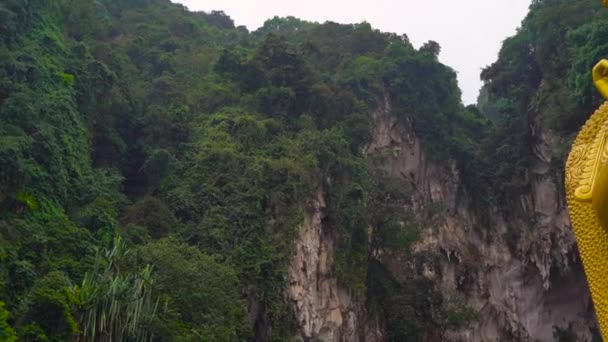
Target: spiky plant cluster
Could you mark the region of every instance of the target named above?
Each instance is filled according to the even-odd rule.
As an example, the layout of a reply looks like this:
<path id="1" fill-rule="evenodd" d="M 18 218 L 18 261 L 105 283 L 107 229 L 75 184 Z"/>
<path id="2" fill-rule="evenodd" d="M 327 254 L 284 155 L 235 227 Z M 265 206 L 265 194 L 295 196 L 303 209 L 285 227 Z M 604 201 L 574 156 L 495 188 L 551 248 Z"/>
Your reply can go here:
<path id="1" fill-rule="evenodd" d="M 79 316 L 81 331 L 78 341 L 118 342 L 127 340 L 138 341 L 151 341 L 152 337 L 149 333 L 147 327 L 154 316 L 158 306 L 158 301 L 153 298 L 153 289 L 152 268 L 149 264 L 139 272 L 126 273 L 121 271 L 120 262 L 129 253 L 122 238 L 116 237 L 113 248 L 103 250 L 98 252 L 95 270 L 86 274 L 80 287 L 74 287 L 75 298 L 82 309 Z"/>

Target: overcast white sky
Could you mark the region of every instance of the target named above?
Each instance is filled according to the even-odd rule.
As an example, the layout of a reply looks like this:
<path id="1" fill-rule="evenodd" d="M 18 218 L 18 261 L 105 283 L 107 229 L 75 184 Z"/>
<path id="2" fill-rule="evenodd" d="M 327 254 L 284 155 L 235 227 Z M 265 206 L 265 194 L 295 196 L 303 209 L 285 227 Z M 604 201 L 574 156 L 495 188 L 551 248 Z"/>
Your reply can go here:
<path id="1" fill-rule="evenodd" d="M 416 47 L 429 40 L 436 40 L 442 48 L 439 60 L 457 70 L 460 87 L 463 92 L 463 103 L 468 104 L 475 103 L 481 83 L 478 77 L 481 69 L 495 61 L 503 39 L 514 34 L 527 12 L 530 0 L 382 0 L 264 0 L 260 1 L 246 0 L 172 0 L 183 4 L 193 11 L 223 10 L 234 20 L 236 25 L 246 25 L 251 32 L 261 26 L 265 20 L 276 16 L 292 16 L 311 21 L 324 22 L 329 20 L 341 23 L 356 23 L 367 21 L 374 27 L 386 32 L 406 33 Z"/>

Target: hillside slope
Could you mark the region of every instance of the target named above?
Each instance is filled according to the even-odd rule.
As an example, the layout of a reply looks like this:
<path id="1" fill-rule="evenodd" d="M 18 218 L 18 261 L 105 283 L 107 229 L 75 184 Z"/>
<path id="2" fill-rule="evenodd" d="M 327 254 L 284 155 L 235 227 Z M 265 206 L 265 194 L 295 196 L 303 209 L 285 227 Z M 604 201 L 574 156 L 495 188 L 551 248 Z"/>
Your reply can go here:
<path id="1" fill-rule="evenodd" d="M 454 71 L 436 60 L 441 48 L 432 40 L 416 50 L 405 36 L 379 32 L 367 24 L 308 23 L 294 18 L 273 18 L 255 33 L 237 26 L 222 12 L 194 13 L 166 0 L 8 0 L 0 2 L 0 339 L 32 341 L 107 340 L 217 341 L 313 339 L 358 341 L 521 340 L 591 340 L 598 334 L 565 208 L 561 177 L 565 153 L 574 133 L 599 100 L 585 78 L 595 60 L 606 55 L 605 15 L 593 1 L 535 1 L 516 36 L 506 40 L 497 62 L 482 72 L 485 83 L 478 107 L 463 107 Z"/>

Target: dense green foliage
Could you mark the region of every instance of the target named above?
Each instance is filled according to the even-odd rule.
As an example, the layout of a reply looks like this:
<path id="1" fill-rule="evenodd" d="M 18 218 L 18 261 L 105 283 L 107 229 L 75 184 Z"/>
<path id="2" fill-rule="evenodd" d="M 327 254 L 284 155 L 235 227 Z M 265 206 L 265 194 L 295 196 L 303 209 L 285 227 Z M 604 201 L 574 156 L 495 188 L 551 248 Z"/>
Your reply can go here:
<path id="1" fill-rule="evenodd" d="M 0 2 L 0 311 L 0 339 L 37 341 L 90 340 L 234 341 L 239 340 L 283 340 L 293 336 L 295 325 L 289 304 L 284 299 L 287 263 L 309 200 L 319 190 L 326 201 L 323 226 L 336 241 L 335 275 L 381 319 L 391 340 L 415 340 L 465 327 L 477 317 L 456 294 L 445 294 L 416 269 L 399 281 L 376 258 L 378 251 L 407 258 L 421 228 L 433 221 L 410 210 L 411 184 L 382 171 L 382 156 L 364 156 L 371 130 L 370 113 L 387 100 L 398 120 L 416 131 L 429 158 L 447 168 L 453 160 L 460 170 L 465 192 L 475 193 L 480 205 L 512 198 L 527 186 L 531 164 L 531 121 L 548 122 L 565 144 L 599 100 L 587 79 L 592 64 L 608 52 L 607 18 L 592 1 L 535 1 L 518 34 L 506 40 L 497 62 L 483 71 L 485 86 L 478 106 L 462 107 L 454 70 L 438 62 L 439 45 L 431 41 L 416 50 L 405 36 L 378 32 L 366 23 L 351 25 L 309 23 L 292 17 L 271 19 L 252 34 L 221 12 L 193 13 L 166 0 L 5 0 Z"/>
<path id="2" fill-rule="evenodd" d="M 8 320 L 9 312 L 5 308 L 5 303 L 0 301 L 0 340 L 8 342 L 12 342 L 16 341 L 16 333 L 8 323 L 7 320 Z"/>
<path id="3" fill-rule="evenodd" d="M 139 263 L 145 263 L 153 266 L 155 287 L 165 303 L 161 303 L 161 310 L 151 325 L 150 329 L 155 338 L 163 341 L 176 339 L 186 341 L 233 341 L 251 334 L 251 328 L 245 321 L 246 307 L 239 290 L 237 274 L 230 265 L 219 263 L 212 257 L 202 253 L 198 248 L 167 239 L 164 239 L 144 245 L 138 252 Z"/>
<path id="4" fill-rule="evenodd" d="M 561 178 L 564 162 L 574 135 L 602 100 L 592 84 L 590 73 L 595 63 L 608 55 L 608 36 L 606 32 L 608 16 L 600 1 L 586 0 L 577 1 L 567 0 L 535 0 L 516 35 L 505 40 L 497 61 L 483 70 L 481 76 L 485 83 L 479 101 L 479 108 L 494 124 L 484 140 L 485 149 L 479 153 L 480 159 L 495 162 L 487 164 L 486 180 L 496 192 L 499 199 L 511 201 L 524 191 L 533 175 L 533 151 L 531 147 L 539 143 L 540 127 L 547 128 L 552 139 L 549 143 L 556 157 L 552 165 L 557 177 Z"/>

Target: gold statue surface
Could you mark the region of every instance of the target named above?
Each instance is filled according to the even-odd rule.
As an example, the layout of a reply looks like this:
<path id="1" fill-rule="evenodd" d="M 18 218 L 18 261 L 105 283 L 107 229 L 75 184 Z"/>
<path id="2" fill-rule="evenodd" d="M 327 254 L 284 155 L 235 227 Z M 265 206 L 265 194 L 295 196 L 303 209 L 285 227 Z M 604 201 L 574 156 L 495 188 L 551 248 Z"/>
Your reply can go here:
<path id="1" fill-rule="evenodd" d="M 566 164 L 565 181 L 566 194 L 569 212 L 580 255 L 586 275 L 599 325 L 604 340 L 608 340 L 608 164 L 608 102 L 605 102 L 589 119 L 581 129 L 573 145 Z M 608 100 L 608 60 L 601 60 L 593 69 L 592 74 L 593 81 L 600 94 Z M 608 0 L 602 0 L 603 5 L 608 8 Z"/>
<path id="2" fill-rule="evenodd" d="M 566 164 L 565 183 L 567 201 L 572 224 L 591 293 L 599 325 L 604 339 L 608 340 L 608 185 L 608 111 L 608 101 L 593 114 L 581 129 L 573 145 Z M 608 60 L 601 60 L 592 71 L 594 83 L 603 97 L 608 98 Z"/>

